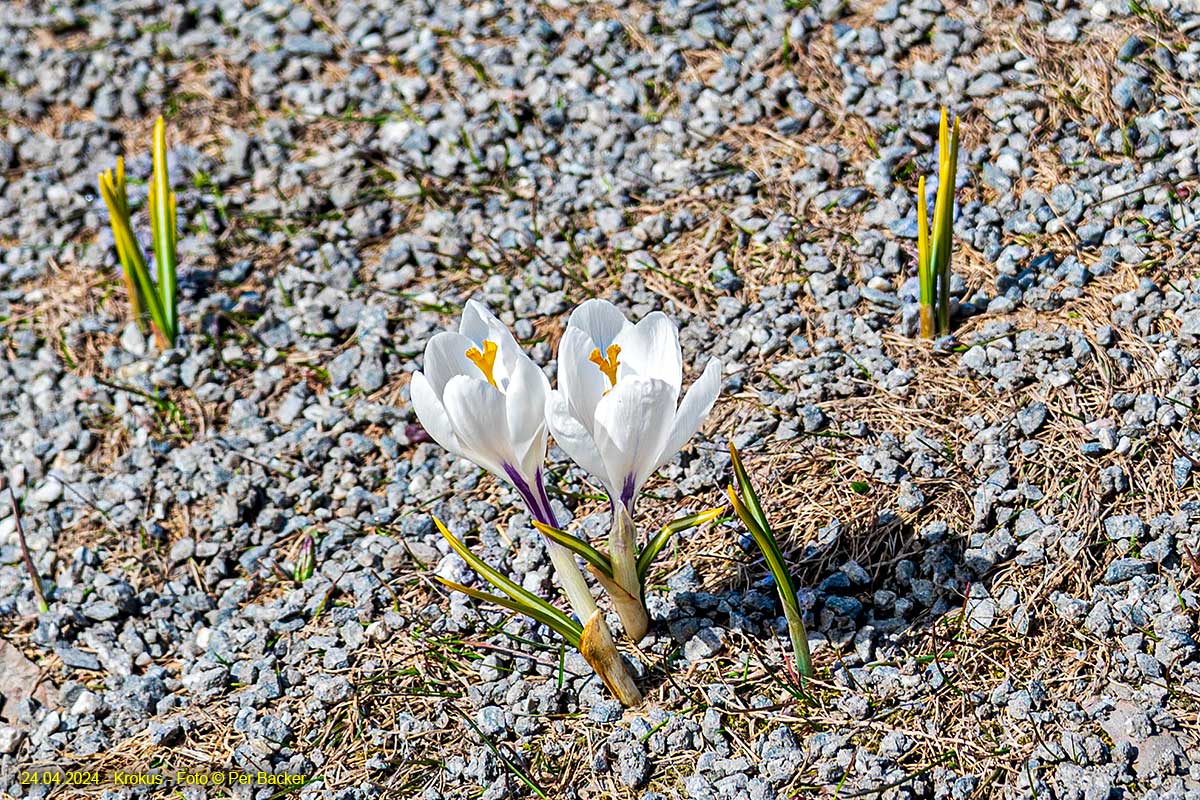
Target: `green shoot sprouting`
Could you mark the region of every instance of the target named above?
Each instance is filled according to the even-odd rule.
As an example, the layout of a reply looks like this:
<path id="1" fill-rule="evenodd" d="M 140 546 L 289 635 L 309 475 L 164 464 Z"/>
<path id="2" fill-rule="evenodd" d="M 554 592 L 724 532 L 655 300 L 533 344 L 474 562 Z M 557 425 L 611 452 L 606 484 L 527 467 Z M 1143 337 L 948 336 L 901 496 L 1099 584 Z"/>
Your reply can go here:
<path id="1" fill-rule="evenodd" d="M 919 180 L 917 221 L 918 229 L 918 266 L 920 321 L 920 335 L 925 338 L 947 335 L 950 330 L 950 308 L 949 304 L 950 266 L 952 250 L 954 195 L 957 170 L 959 135 L 959 119 L 955 117 L 952 130 L 948 124 L 947 112 L 943 107 L 940 118 L 938 156 L 938 184 L 931 234 L 928 228 L 928 215 L 924 176 Z"/>
<path id="2" fill-rule="evenodd" d="M 315 567 L 315 543 L 311 533 L 306 533 L 300 542 L 292 577 L 295 583 L 302 584 L 314 575 Z"/>
<path id="3" fill-rule="evenodd" d="M 803 613 L 798 601 L 796 589 L 782 553 L 735 446 L 730 442 L 729 446 L 737 490 L 731 485 L 727 490 L 734 510 L 763 554 L 769 571 L 773 578 L 785 613 L 794 656 L 798 673 L 804 677 L 811 677 L 813 673 L 807 635 L 803 622 Z"/>
<path id="4" fill-rule="evenodd" d="M 176 215 L 176 198 L 169 185 L 164 121 L 160 116 L 155 124 L 152 145 L 153 168 L 148 198 L 156 276 L 152 278 L 145 258 L 134 234 L 126 187 L 123 158 L 118 158 L 115 170 L 109 170 L 99 175 L 99 188 L 108 210 L 116 247 L 133 316 L 141 325 L 143 315 L 149 315 L 158 346 L 162 349 L 174 347 L 178 332 L 177 301 Z"/>

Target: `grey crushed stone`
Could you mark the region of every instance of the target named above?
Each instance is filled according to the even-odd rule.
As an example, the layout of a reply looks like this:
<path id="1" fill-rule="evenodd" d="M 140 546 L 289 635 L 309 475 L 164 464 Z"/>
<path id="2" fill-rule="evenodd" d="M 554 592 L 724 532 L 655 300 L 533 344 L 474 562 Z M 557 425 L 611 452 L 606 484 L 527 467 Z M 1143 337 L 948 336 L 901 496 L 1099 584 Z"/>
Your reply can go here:
<path id="1" fill-rule="evenodd" d="M 1196 791 L 1198 751 L 1184 698 L 1200 692 L 1192 560 L 1200 551 L 1200 506 L 1190 497 L 1200 446 L 1193 410 L 1200 394 L 1200 286 L 1186 264 L 1200 196 L 1183 190 L 1197 177 L 1193 85 L 1200 76 L 1200 18 L 1157 2 L 1171 39 L 1120 2 L 1016 5 L 1011 37 L 973 6 L 891 0 L 866 13 L 840 2 L 616 5 L 602 13 L 563 5 L 344 2 L 319 15 L 299 4 L 189 1 L 132 15 L 114 4 L 8 4 L 0 8 L 0 176 L 0 294 L 0 468 L 24 493 L 26 529 L 52 608 L 37 614 L 5 501 L 0 503 L 0 620 L 17 620 L 59 692 L 56 703 L 27 697 L 0 727 L 0 792 L 35 797 L 9 777 L 16 764 L 119 751 L 136 735 L 164 748 L 190 740 L 210 717 L 237 733 L 236 763 L 310 774 L 331 758 L 308 738 L 359 702 L 366 736 L 387 744 L 343 796 L 372 797 L 400 770 L 435 797 L 520 797 L 525 789 L 467 722 L 546 784 L 571 773 L 578 797 L 618 784 L 642 799 L 771 797 L 797 783 L 850 794 L 969 798 L 1003 765 L 1020 795 L 1181 797 Z M 547 630 L 425 586 L 429 572 L 472 582 L 431 525 L 431 509 L 534 592 L 553 591 L 544 548 L 506 490 L 428 442 L 402 386 L 429 340 L 470 296 L 492 305 L 552 375 L 554 354 L 539 318 L 563 313 L 584 296 L 581 281 L 637 316 L 661 307 L 678 320 L 688 370 L 716 355 L 727 367 L 714 423 L 653 485 L 665 500 L 716 499 L 727 478 L 726 438 L 746 452 L 777 521 L 808 514 L 789 534 L 812 642 L 831 692 L 831 725 L 763 724 L 737 741 L 734 709 L 771 708 L 791 696 L 741 674 L 785 675 L 786 631 L 772 585 L 733 525 L 680 544 L 681 558 L 652 582 L 653 635 L 635 672 L 656 700 L 627 713 Z M 171 161 L 179 201 L 183 342 L 165 354 L 125 316 L 95 174 L 125 153 L 134 207 L 143 208 L 150 164 L 144 141 L 121 132 L 173 106 Z M 930 175 L 939 99 L 965 117 L 955 234 L 965 251 L 951 283 L 956 335 L 929 348 L 909 342 L 916 328 L 914 175 Z M 1011 675 L 927 655 L 945 648 L 931 633 L 949 627 L 975 643 L 1044 652 L 1049 635 L 1107 647 L 1083 680 L 1075 663 L 1012 661 Z M 1121 118 L 1065 108 L 1046 88 L 1058 75 L 1024 34 L 1065 58 L 1101 43 L 1113 59 L 1107 99 Z M 862 724 L 926 725 L 928 708 L 964 723 L 959 735 L 1005 738 L 996 763 L 942 760 L 922 735 L 854 736 Z M 454 697 L 428 704 L 391 658 L 458 664 Z M 302 586 L 287 580 L 296 541 L 314 533 L 318 573 Z M 811 470 L 839 475 L 829 496 L 773 500 Z M 834 73 L 817 76 L 787 42 L 827 48 Z M 551 450 L 551 472 L 574 492 L 587 489 L 561 452 Z M 827 135 L 841 119 L 854 119 L 871 147 Z M 924 384 L 933 371 L 956 389 L 963 414 Z M 447 641 L 487 644 L 462 666 Z M 555 490 L 565 524 L 575 525 L 576 499 Z M 663 665 L 690 681 L 685 693 L 661 677 Z M 178 90 L 193 78 L 204 82 L 201 101 Z M 765 457 L 794 456 L 802 473 Z"/>

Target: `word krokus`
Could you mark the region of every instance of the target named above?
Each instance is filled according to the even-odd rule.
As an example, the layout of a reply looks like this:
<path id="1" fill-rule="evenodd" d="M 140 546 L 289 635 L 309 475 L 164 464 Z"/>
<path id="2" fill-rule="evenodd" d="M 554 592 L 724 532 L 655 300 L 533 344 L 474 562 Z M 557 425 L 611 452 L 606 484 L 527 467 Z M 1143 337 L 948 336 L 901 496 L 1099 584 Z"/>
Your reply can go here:
<path id="1" fill-rule="evenodd" d="M 244 772 L 236 770 L 224 771 L 199 772 L 177 771 L 171 774 L 149 773 L 115 772 L 113 778 L 113 783 L 119 786 L 162 786 L 166 785 L 193 786 L 251 785 L 264 786 L 297 787 L 307 783 L 307 777 L 302 775 L 283 774 L 278 775 L 261 771 L 255 772 Z"/>

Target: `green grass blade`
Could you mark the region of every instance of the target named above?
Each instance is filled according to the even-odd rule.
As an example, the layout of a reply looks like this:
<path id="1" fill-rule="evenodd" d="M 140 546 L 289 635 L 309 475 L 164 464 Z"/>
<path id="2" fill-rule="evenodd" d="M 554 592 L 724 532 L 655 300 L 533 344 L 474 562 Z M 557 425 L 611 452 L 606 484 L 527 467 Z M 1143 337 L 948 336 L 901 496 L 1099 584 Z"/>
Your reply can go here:
<path id="1" fill-rule="evenodd" d="M 604 573 L 607 578 L 613 578 L 613 568 L 609 558 L 586 542 L 579 538 L 534 519 L 533 526 L 546 537 L 566 548 L 582 558 L 594 567 Z"/>
<path id="2" fill-rule="evenodd" d="M 172 322 L 173 330 L 172 341 L 177 337 L 179 332 L 178 311 L 177 246 L 177 203 L 176 196 L 173 191 L 170 196 L 170 218 L 168 226 L 171 235 L 170 252 L 172 256 L 172 265 L 170 271 L 170 283 L 171 289 L 169 294 L 164 293 L 164 306 L 169 312 L 169 316 Z"/>
<path id="3" fill-rule="evenodd" d="M 936 195 L 932 226 L 932 242 L 930 260 L 931 271 L 935 279 L 941 274 L 941 262 L 944 255 L 942 250 L 943 244 L 943 230 L 944 210 L 946 198 L 946 187 L 948 138 L 946 128 L 946 112 L 943 108 L 939 127 L 938 176 L 939 182 Z"/>
<path id="4" fill-rule="evenodd" d="M 531 593 L 488 565 L 475 555 L 456 537 L 448 529 L 438 518 L 433 517 L 436 526 L 453 549 L 475 571 L 511 598 L 554 619 L 556 624 L 552 626 L 557 631 L 560 627 L 570 629 L 577 628 L 582 636 L 582 626 L 572 620 L 565 614 L 541 598 Z"/>
<path id="5" fill-rule="evenodd" d="M 548 796 L 541 789 L 511 758 L 504 754 L 488 735 L 484 733 L 477 723 L 466 713 L 451 704 L 450 708 L 461 716 L 464 722 L 477 734 L 488 749 L 504 767 L 541 800 L 549 800 Z"/>
<path id="6" fill-rule="evenodd" d="M 145 262 L 132 231 L 124 177 L 123 159 L 118 157 L 116 171 L 108 170 L 98 175 L 98 184 L 107 208 L 117 250 L 123 267 L 128 266 L 131 271 L 138 268 L 145 269 Z"/>
<path id="7" fill-rule="evenodd" d="M 493 594 L 469 587 L 439 576 L 433 576 L 440 582 L 450 588 L 478 600 L 494 604 L 529 617 L 549 627 L 578 649 L 583 628 L 572 620 L 569 626 L 562 625 L 561 621 L 553 615 L 545 614 L 543 610 L 535 606 L 526 605 L 508 597 Z"/>
<path id="8" fill-rule="evenodd" d="M 935 334 L 936 302 L 936 279 L 930 249 L 930 237 L 925 182 L 924 175 L 919 179 L 917 221 L 918 229 L 919 334 L 924 338 L 933 338 Z"/>
<path id="9" fill-rule="evenodd" d="M 659 532 L 651 539 L 638 558 L 637 569 L 639 580 L 644 584 L 647 575 L 659 553 L 672 537 L 685 530 L 701 525 L 718 517 L 725 511 L 724 507 L 718 507 L 690 515 L 674 520 L 661 528 Z"/>
<path id="10" fill-rule="evenodd" d="M 134 275 L 136 280 L 148 313 L 153 323 L 165 337 L 167 330 L 167 320 L 159 298 L 157 294 L 155 285 L 149 274 L 148 269 L 143 266 L 141 269 L 134 269 Z"/>

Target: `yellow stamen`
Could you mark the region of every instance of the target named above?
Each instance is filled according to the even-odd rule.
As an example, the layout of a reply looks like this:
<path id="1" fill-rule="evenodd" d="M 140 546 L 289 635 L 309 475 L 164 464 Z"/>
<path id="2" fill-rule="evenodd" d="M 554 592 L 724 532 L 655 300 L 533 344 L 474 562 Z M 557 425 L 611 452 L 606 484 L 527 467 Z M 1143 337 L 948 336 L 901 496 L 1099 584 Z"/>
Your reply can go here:
<path id="1" fill-rule="evenodd" d="M 615 385 L 617 379 L 618 357 L 621 348 L 615 344 L 610 344 L 607 349 L 607 358 L 603 356 L 598 348 L 593 350 L 589 360 L 597 365 L 600 370 L 608 379 L 611 387 Z"/>
<path id="2" fill-rule="evenodd" d="M 498 348 L 497 344 L 489 340 L 484 340 L 482 353 L 478 348 L 472 347 L 465 352 L 465 356 L 477 366 L 491 385 L 497 386 L 493 374 Z"/>

